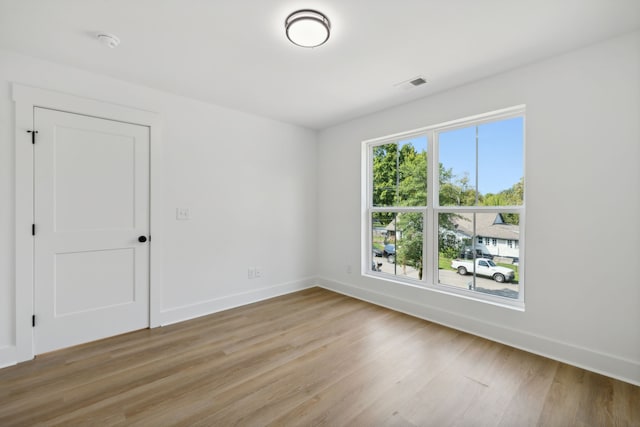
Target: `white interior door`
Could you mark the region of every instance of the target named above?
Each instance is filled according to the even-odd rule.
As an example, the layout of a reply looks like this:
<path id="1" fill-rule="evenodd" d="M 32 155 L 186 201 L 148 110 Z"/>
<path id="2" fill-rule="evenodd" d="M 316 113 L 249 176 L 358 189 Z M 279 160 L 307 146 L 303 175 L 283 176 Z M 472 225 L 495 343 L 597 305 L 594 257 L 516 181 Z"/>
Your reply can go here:
<path id="1" fill-rule="evenodd" d="M 34 124 L 38 133 L 34 148 L 35 222 L 35 313 L 34 350 L 38 354 L 147 327 L 149 323 L 149 241 L 139 242 L 139 236 L 149 237 L 149 127 L 35 107 Z"/>

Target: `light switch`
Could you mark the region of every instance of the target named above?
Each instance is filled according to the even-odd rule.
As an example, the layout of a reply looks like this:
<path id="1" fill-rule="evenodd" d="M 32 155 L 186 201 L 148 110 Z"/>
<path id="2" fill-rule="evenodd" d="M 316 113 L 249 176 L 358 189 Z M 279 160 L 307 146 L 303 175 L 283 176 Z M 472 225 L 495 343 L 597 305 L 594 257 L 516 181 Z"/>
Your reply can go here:
<path id="1" fill-rule="evenodd" d="M 176 219 L 179 220 L 188 220 L 191 218 L 190 213 L 190 209 L 188 208 L 176 208 Z"/>

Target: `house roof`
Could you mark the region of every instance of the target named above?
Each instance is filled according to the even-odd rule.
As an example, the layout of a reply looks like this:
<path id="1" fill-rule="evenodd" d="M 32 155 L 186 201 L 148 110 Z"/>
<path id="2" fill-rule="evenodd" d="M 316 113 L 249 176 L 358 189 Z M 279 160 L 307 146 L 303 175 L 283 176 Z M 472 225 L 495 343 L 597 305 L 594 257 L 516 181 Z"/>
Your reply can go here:
<path id="1" fill-rule="evenodd" d="M 476 213 L 476 229 L 475 235 L 478 236 L 510 240 L 519 240 L 519 226 L 511 224 L 504 223 L 502 215 L 498 213 Z M 454 226 L 456 226 L 458 231 L 468 236 L 473 236 L 473 213 L 464 213 L 456 215 L 453 219 Z"/>

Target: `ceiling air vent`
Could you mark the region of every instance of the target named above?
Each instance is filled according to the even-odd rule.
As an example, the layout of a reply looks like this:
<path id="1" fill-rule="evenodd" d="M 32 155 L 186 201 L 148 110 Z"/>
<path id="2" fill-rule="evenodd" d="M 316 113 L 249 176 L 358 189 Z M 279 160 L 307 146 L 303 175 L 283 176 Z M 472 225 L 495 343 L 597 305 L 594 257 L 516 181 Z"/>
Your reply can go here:
<path id="1" fill-rule="evenodd" d="M 421 76 L 417 76 L 412 78 L 395 84 L 394 87 L 397 87 L 403 90 L 410 90 L 423 85 L 427 83 L 427 79 Z"/>

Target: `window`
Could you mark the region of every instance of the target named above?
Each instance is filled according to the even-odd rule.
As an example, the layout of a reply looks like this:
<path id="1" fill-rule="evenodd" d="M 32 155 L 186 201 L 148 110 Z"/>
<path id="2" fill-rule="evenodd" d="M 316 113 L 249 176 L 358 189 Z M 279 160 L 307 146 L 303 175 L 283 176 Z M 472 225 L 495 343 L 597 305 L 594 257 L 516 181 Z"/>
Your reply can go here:
<path id="1" fill-rule="evenodd" d="M 523 307 L 523 281 L 520 273 L 523 266 L 518 243 L 523 241 L 524 183 L 524 106 L 509 109 L 364 142 L 366 169 L 363 207 L 365 211 L 363 273 L 374 277 L 500 303 L 518 307 Z"/>
<path id="2" fill-rule="evenodd" d="M 415 137 L 408 137 L 394 142 L 371 146 L 371 208 L 369 213 L 371 228 L 371 252 L 374 258 L 371 264 L 379 272 L 412 280 L 422 280 L 424 268 L 423 261 L 425 252 L 423 234 L 427 193 L 427 140 L 425 136 L 420 135 Z"/>

